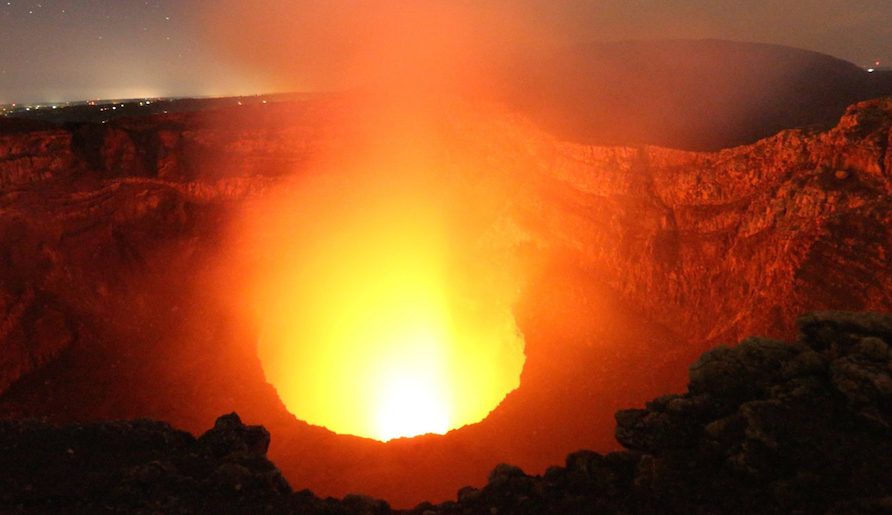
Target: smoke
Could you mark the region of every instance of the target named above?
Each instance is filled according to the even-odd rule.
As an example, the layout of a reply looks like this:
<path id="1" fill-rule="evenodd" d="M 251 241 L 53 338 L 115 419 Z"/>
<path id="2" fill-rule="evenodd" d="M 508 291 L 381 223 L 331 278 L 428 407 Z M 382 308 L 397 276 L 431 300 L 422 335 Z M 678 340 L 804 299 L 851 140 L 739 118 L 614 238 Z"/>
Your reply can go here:
<path id="1" fill-rule="evenodd" d="M 449 95 L 503 103 L 561 139 L 594 144 L 651 144 L 697 150 L 716 149 L 755 141 L 786 128 L 834 123 L 848 104 L 872 96 L 862 69 L 821 54 L 770 45 L 680 38 L 731 38 L 739 40 L 793 42 L 776 25 L 804 31 L 817 23 L 815 16 L 803 17 L 800 26 L 790 21 L 791 10 L 757 4 L 761 18 L 755 19 L 739 6 L 719 6 L 692 1 L 674 9 L 664 5 L 635 10 L 628 3 L 605 0 L 552 2 L 540 0 L 321 1 L 277 2 L 266 0 L 245 4 L 224 0 L 223 7 L 211 10 L 206 31 L 228 58 L 268 78 L 275 90 L 322 91 L 351 90 L 371 95 L 361 103 L 390 110 L 397 109 L 417 118 L 429 117 L 428 106 Z M 840 14 L 840 6 L 815 12 Z"/>
<path id="2" fill-rule="evenodd" d="M 333 90 L 364 88 L 393 91 L 428 91 L 459 87 L 465 91 L 484 87 L 493 63 L 505 58 L 507 54 L 543 36 L 544 32 L 531 23 L 526 9 L 517 7 L 503 0 L 488 2 L 438 0 L 411 2 L 392 0 L 364 1 L 360 0 L 283 2 L 264 0 L 248 3 L 225 0 L 208 14 L 207 34 L 224 49 L 226 55 L 271 78 L 278 89 Z"/>
<path id="3" fill-rule="evenodd" d="M 306 169 L 300 169 L 247 207 L 235 226 L 224 259 L 237 259 L 223 272 L 226 277 L 240 277 L 247 283 L 238 287 L 244 307 L 259 328 L 258 351 L 266 376 L 294 416 L 337 432 L 381 439 L 445 431 L 482 420 L 516 386 L 524 361 L 524 341 L 516 325 L 512 309 L 525 280 L 523 265 L 515 254 L 519 237 L 499 229 L 510 207 L 508 173 L 493 168 L 474 146 L 475 138 L 468 133 L 480 128 L 466 122 L 460 131 L 449 125 L 438 127 L 429 120 L 456 114 L 457 105 L 444 110 L 382 110 L 378 106 L 351 120 L 350 137 Z M 218 282 L 234 286 L 232 279 Z"/>

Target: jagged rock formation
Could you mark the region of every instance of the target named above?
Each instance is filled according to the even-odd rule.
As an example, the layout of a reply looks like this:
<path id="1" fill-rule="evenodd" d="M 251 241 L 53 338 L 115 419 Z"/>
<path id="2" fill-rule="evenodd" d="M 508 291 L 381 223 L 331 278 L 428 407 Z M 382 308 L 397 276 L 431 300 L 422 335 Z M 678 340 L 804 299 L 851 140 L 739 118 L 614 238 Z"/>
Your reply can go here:
<path id="1" fill-rule="evenodd" d="M 584 215 L 567 216 L 567 210 L 547 216 L 549 234 L 581 251 L 581 261 L 604 276 L 607 282 L 653 319 L 670 326 L 682 320 L 691 340 L 712 342 L 733 341 L 751 334 L 791 337 L 796 313 L 816 309 L 884 310 L 892 306 L 889 269 L 892 246 L 892 203 L 892 101 L 884 100 L 852 105 L 836 128 L 819 134 L 789 130 L 752 145 L 708 153 L 688 153 L 652 147 L 637 149 L 562 145 L 554 154 L 550 175 L 573 189 L 545 206 L 566 205 L 572 198 Z"/>
<path id="2" fill-rule="evenodd" d="M 271 437 L 262 426 L 245 426 L 235 413 L 218 418 L 214 427 L 198 438 L 163 423 L 147 420 L 112 422 L 60 427 L 29 421 L 0 421 L 0 459 L 4 472 L 0 482 L 0 510 L 27 513 L 342 513 L 390 514 L 388 504 L 356 495 L 340 501 L 320 499 L 305 491 L 294 493 L 279 471 L 265 456 Z"/>
<path id="3" fill-rule="evenodd" d="M 245 199 L 260 198 L 282 178 L 312 170 L 315 156 L 333 150 L 348 152 L 355 135 L 349 125 L 357 106 L 340 97 L 279 105 L 162 116 L 96 125 L 14 127 L 0 132 L 0 416 L 46 417 L 59 422 L 151 416 L 198 433 L 223 412 L 238 410 L 247 420 L 265 423 L 275 436 L 271 454 L 291 482 L 339 496 L 363 486 L 366 492 L 400 505 L 447 498 L 457 487 L 483 478 L 493 462 L 512 461 L 531 471 L 542 470 L 574 448 L 593 447 L 604 452 L 614 447 L 610 417 L 616 409 L 683 386 L 681 366 L 711 345 L 735 341 L 748 334 L 792 337 L 796 313 L 817 309 L 892 311 L 892 183 L 892 100 L 877 100 L 852 106 L 836 127 L 826 132 L 787 131 L 752 145 L 705 154 L 651 147 L 597 147 L 557 141 L 522 119 L 493 108 L 464 107 L 444 114 L 441 128 L 446 147 L 482 166 L 465 180 L 502 181 L 503 216 L 493 227 L 539 267 L 519 305 L 517 317 L 527 341 L 527 364 L 520 387 L 482 424 L 458 430 L 448 436 L 384 444 L 337 436 L 301 422 L 286 412 L 262 374 L 254 353 L 255 332 L 209 298 L 203 273 L 219 252 L 224 226 Z"/>
<path id="4" fill-rule="evenodd" d="M 513 127 L 497 126 L 512 136 L 495 144 L 487 137 L 479 153 L 501 159 L 505 175 L 519 168 L 507 160 L 537 160 L 533 186 L 516 200 L 517 223 L 544 247 L 564 247 L 580 254 L 579 260 L 651 317 L 669 325 L 683 320 L 690 340 L 717 342 L 755 333 L 790 336 L 795 313 L 818 308 L 877 309 L 892 305 L 886 267 L 892 244 L 889 227 L 892 157 L 892 102 L 886 100 L 854 105 L 832 131 L 815 134 L 790 130 L 756 144 L 712 153 L 691 153 L 652 147 L 598 147 L 559 143 L 521 123 Z M 276 177 L 299 169 L 324 147 L 344 144 L 331 136 L 333 122 L 315 112 L 321 109 L 340 110 L 335 104 L 284 106 L 273 117 L 258 109 L 230 121 L 226 111 L 126 121 L 114 126 L 86 126 L 0 135 L 0 179 L 7 262 L 3 331 L 8 339 L 33 295 L 52 288 L 38 286 L 46 277 L 32 277 L 22 271 L 36 267 L 32 256 L 41 254 L 16 238 L 39 238 L 40 231 L 57 235 L 35 245 L 53 246 L 83 226 L 114 218 L 118 236 L 131 232 L 120 227 L 135 218 L 157 216 L 162 211 L 176 211 L 170 205 L 213 206 L 261 192 Z M 35 343 L 29 359 L 39 363 L 55 353 Z M 476 120 L 471 137 L 493 130 L 493 123 Z M 0 391 L 17 375 L 11 365 L 0 377 Z M 845 279 L 858 281 L 844 292 L 833 286 Z M 61 336 L 46 348 L 62 347 L 72 338 Z M 768 295 L 788 300 L 773 303 Z"/>
<path id="5" fill-rule="evenodd" d="M 585 450 L 568 455 L 564 467 L 551 467 L 541 476 L 528 476 L 515 466 L 501 465 L 494 469 L 485 488 L 460 490 L 456 502 L 419 506 L 414 513 L 442 514 L 699 513 L 745 514 L 756 513 L 887 513 L 892 501 L 892 317 L 867 314 L 817 313 L 800 319 L 801 338 L 793 344 L 761 338 L 749 338 L 733 349 L 721 347 L 704 354 L 690 369 L 689 391 L 683 395 L 670 395 L 648 402 L 646 408 L 617 412 L 616 437 L 628 451 L 603 455 Z"/>
<path id="6" fill-rule="evenodd" d="M 452 514 L 733 513 L 822 513 L 845 514 L 886 513 L 892 501 L 892 315 L 819 313 L 800 318 L 801 338 L 793 344 L 753 337 L 735 347 L 710 350 L 691 366 L 688 393 L 664 396 L 649 402 L 645 408 L 617 412 L 616 437 L 628 450 L 604 455 L 587 450 L 571 453 L 562 467 L 551 467 L 542 475 L 530 476 L 514 465 L 497 465 L 483 488 L 462 487 L 455 500 L 437 505 L 425 502 L 409 512 L 418 515 Z M 0 422 L 0 509 L 96 513 L 104 511 L 156 512 L 392 514 L 387 503 L 359 495 L 323 500 L 306 491 L 295 493 L 265 456 L 270 434 L 260 427 L 245 427 L 235 414 L 219 418 L 213 428 L 198 439 L 154 421 L 121 422 L 57 428 L 34 422 Z"/>
<path id="7" fill-rule="evenodd" d="M 88 322 L 95 317 L 109 321 L 133 308 L 136 285 L 159 247 L 178 246 L 179 253 L 188 256 L 213 246 L 213 236 L 219 234 L 223 215 L 239 201 L 262 192 L 275 177 L 292 171 L 311 154 L 310 147 L 322 139 L 314 133 L 325 130 L 324 123 L 306 122 L 306 110 L 297 110 L 287 127 L 276 126 L 263 112 L 240 113 L 245 117 L 235 131 L 210 113 L 125 121 L 115 126 L 20 127 L 20 122 L 11 121 L 12 130 L 0 130 L 0 345 L 0 392 L 18 378 L 51 359 L 78 338 L 98 338 Z M 171 248 L 169 259 L 178 260 Z"/>

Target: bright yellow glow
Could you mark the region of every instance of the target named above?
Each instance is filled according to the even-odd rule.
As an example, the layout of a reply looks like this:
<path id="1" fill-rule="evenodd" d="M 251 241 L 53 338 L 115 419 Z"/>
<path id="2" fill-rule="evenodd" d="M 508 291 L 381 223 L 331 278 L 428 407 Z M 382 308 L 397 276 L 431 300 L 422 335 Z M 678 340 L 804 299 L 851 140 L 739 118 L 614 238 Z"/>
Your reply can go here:
<path id="1" fill-rule="evenodd" d="M 519 286 L 511 265 L 487 244 L 487 227 L 477 225 L 491 220 L 457 201 L 443 184 L 432 184 L 433 176 L 389 170 L 385 182 L 375 173 L 308 179 L 269 203 L 256 215 L 250 231 L 264 235 L 252 244 L 262 263 L 258 300 L 263 329 L 258 352 L 268 381 L 275 386 L 286 407 L 298 418 L 337 432 L 384 440 L 445 431 L 482 420 L 518 383 L 524 360 L 523 343 L 510 310 Z"/>

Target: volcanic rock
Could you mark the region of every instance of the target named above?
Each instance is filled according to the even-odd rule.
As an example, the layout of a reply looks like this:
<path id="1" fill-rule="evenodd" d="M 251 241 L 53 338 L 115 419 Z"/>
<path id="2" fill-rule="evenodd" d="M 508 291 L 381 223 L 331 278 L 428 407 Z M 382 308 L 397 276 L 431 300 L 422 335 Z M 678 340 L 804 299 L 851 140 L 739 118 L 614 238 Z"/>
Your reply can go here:
<path id="1" fill-rule="evenodd" d="M 889 388 L 874 360 L 883 350 L 873 333 L 840 343 L 838 328 L 864 326 L 836 316 L 805 326 L 813 344 L 843 346 L 829 363 L 823 349 L 791 350 L 776 340 L 794 337 L 796 315 L 816 309 L 892 311 L 892 99 L 853 104 L 830 131 L 788 130 L 750 145 L 701 154 L 655 147 L 602 147 L 560 141 L 501 108 L 450 104 L 438 126 L 446 157 L 462 156 L 476 166 L 457 179 L 484 193 L 496 190 L 500 216 L 486 234 L 535 265 L 515 314 L 526 341 L 527 361 L 520 385 L 484 422 L 446 435 L 384 444 L 337 435 L 302 422 L 286 411 L 255 357 L 258 329 L 220 305 L 206 272 L 220 259 L 226 227 L 246 202 L 260 199 L 284 180 L 315 172 L 317 156 L 350 153 L 356 134 L 350 123 L 359 106 L 339 97 L 270 105 L 61 126 L 2 127 L 17 121 L 0 120 L 0 416 L 37 417 L 58 423 L 150 417 L 199 433 L 223 413 L 237 411 L 248 420 L 263 421 L 273 436 L 272 455 L 291 482 L 337 497 L 359 490 L 404 506 L 451 497 L 460 486 L 484 479 L 494 463 L 512 462 L 535 474 L 576 448 L 615 449 L 611 416 L 615 410 L 684 387 L 683 366 L 707 348 L 756 334 L 741 353 L 719 349 L 691 373 L 691 398 L 665 397 L 643 411 L 624 414 L 619 440 L 642 453 L 670 447 L 680 452 L 695 444 L 702 423 L 718 441 L 732 441 L 748 420 L 768 415 L 773 403 L 730 412 L 741 400 L 765 393 L 779 377 L 800 377 L 796 392 L 814 388 L 812 377 L 831 369 L 834 382 L 863 422 L 882 429 L 889 417 L 872 406 Z M 219 474 L 236 479 L 242 471 L 229 467 Z M 761 467 L 749 454 L 741 469 Z"/>
<path id="2" fill-rule="evenodd" d="M 819 313 L 800 318 L 801 338 L 793 344 L 748 340 L 734 348 L 708 352 L 691 366 L 689 392 L 648 402 L 646 409 L 617 412 L 617 439 L 631 451 L 603 455 L 586 450 L 569 455 L 564 467 L 552 467 L 542 476 L 528 476 L 506 464 L 497 466 L 485 487 L 471 495 L 459 493 L 458 502 L 426 508 L 426 512 L 447 514 L 694 513 L 884 513 L 892 499 L 892 432 L 888 423 L 892 410 L 892 390 L 887 389 L 892 375 L 890 315 L 843 313 Z"/>
<path id="3" fill-rule="evenodd" d="M 285 513 L 380 515 L 392 513 L 386 502 L 359 495 L 349 495 L 342 500 L 320 499 L 307 490 L 295 493 L 265 454 L 270 435 L 261 426 L 245 426 L 235 413 L 218 418 L 214 427 L 198 438 L 159 422 L 144 420 L 98 423 L 58 427 L 35 421 L 0 420 L 0 464 L 5 472 L 0 479 L 0 511 L 27 513 Z"/>
<path id="4" fill-rule="evenodd" d="M 548 252 L 570 252 L 584 269 L 593 271 L 646 317 L 668 326 L 684 324 L 688 341 L 712 343 L 738 339 L 751 334 L 791 337 L 796 313 L 817 309 L 880 309 L 892 307 L 890 269 L 892 213 L 892 100 L 878 100 L 851 106 L 835 128 L 827 132 L 787 131 L 752 145 L 708 153 L 683 152 L 655 147 L 601 147 L 557 142 L 518 120 L 472 118 L 465 144 L 493 162 L 498 174 L 519 174 L 517 158 L 536 163 L 535 176 L 512 200 L 509 224 Z M 66 304 L 82 304 L 83 291 L 109 290 L 89 269 L 119 270 L 126 263 L 145 259 L 143 248 L 192 237 L 199 219 L 213 217 L 243 199 L 261 194 L 279 177 L 292 173 L 321 149 L 343 145 L 335 117 L 319 117 L 314 103 L 281 106 L 276 117 L 260 112 L 238 114 L 239 126 L 226 119 L 230 112 L 190 113 L 100 125 L 0 135 L 0 231 L 5 268 L 0 268 L 0 334 L 5 345 L 17 351 L 4 353 L 0 390 L 71 343 L 78 334 Z M 493 144 L 485 135 L 498 131 L 509 134 L 508 140 Z M 74 251 L 85 246 L 98 249 L 99 255 Z M 78 270 L 66 277 L 60 270 Z"/>
<path id="5" fill-rule="evenodd" d="M 407 514 L 556 514 L 627 513 L 643 514 L 736 513 L 883 513 L 892 498 L 892 398 L 891 314 L 820 313 L 800 318 L 801 337 L 793 344 L 749 340 L 734 348 L 708 352 L 691 366 L 689 392 L 651 400 L 644 409 L 617 412 L 617 437 L 630 450 L 603 455 L 589 450 L 568 454 L 564 465 L 533 476 L 509 464 L 496 465 L 483 488 L 461 488 L 456 500 L 440 504 L 423 503 Z M 0 509 L 30 512 L 101 512 L 108 511 L 186 513 L 330 513 L 378 515 L 393 513 L 387 503 L 359 494 L 323 500 L 304 490 L 295 494 L 265 455 L 269 434 L 262 428 L 243 425 L 235 413 L 218 418 L 216 426 L 198 439 L 165 424 L 145 420 L 57 427 L 38 422 L 0 421 Z M 742 389 L 738 375 L 744 369 L 757 385 Z"/>
<path id="6" fill-rule="evenodd" d="M 34 421 L 0 421 L 0 459 L 4 473 L 0 479 L 0 509 L 32 513 L 80 513 L 127 512 L 134 513 L 269 512 L 271 508 L 286 506 L 292 491 L 279 472 L 256 446 L 256 433 L 267 434 L 262 427 L 243 426 L 236 414 L 221 417 L 216 426 L 199 439 L 162 423 L 146 420 L 99 423 L 58 427 Z M 225 448 L 219 445 L 220 440 L 228 443 Z"/>

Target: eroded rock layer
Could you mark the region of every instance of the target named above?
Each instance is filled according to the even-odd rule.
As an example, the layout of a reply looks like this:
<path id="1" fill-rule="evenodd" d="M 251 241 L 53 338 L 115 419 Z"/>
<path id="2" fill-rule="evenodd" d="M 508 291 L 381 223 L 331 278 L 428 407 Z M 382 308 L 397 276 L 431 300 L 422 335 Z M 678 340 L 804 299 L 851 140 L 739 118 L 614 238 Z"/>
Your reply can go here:
<path id="1" fill-rule="evenodd" d="M 483 479 L 493 462 L 510 461 L 536 472 L 577 447 L 612 448 L 612 412 L 684 384 L 678 367 L 712 345 L 735 341 L 749 334 L 791 338 L 797 313 L 817 309 L 892 311 L 892 100 L 879 100 L 853 105 L 835 128 L 826 132 L 787 131 L 752 145 L 704 154 L 650 147 L 595 147 L 557 141 L 519 118 L 492 107 L 451 107 L 438 125 L 448 156 L 455 149 L 486 165 L 468 172 L 467 183 L 510 184 L 500 190 L 501 216 L 490 228 L 538 266 L 516 310 L 526 340 L 527 363 L 520 386 L 485 422 L 439 437 L 382 444 L 343 437 L 306 425 L 287 413 L 264 378 L 254 353 L 256 334 L 211 297 L 204 272 L 217 257 L 230 216 L 248 199 L 260 199 L 283 179 L 312 171 L 317 155 L 350 150 L 356 106 L 346 99 L 333 97 L 292 103 L 69 126 L 11 127 L 0 130 L 0 388 L 0 414 L 7 417 L 34 416 L 64 422 L 152 416 L 198 433 L 220 413 L 237 410 L 250 421 L 265 423 L 276 436 L 271 453 L 290 481 L 338 496 L 359 488 L 400 505 L 446 498 L 459 486 Z"/>

